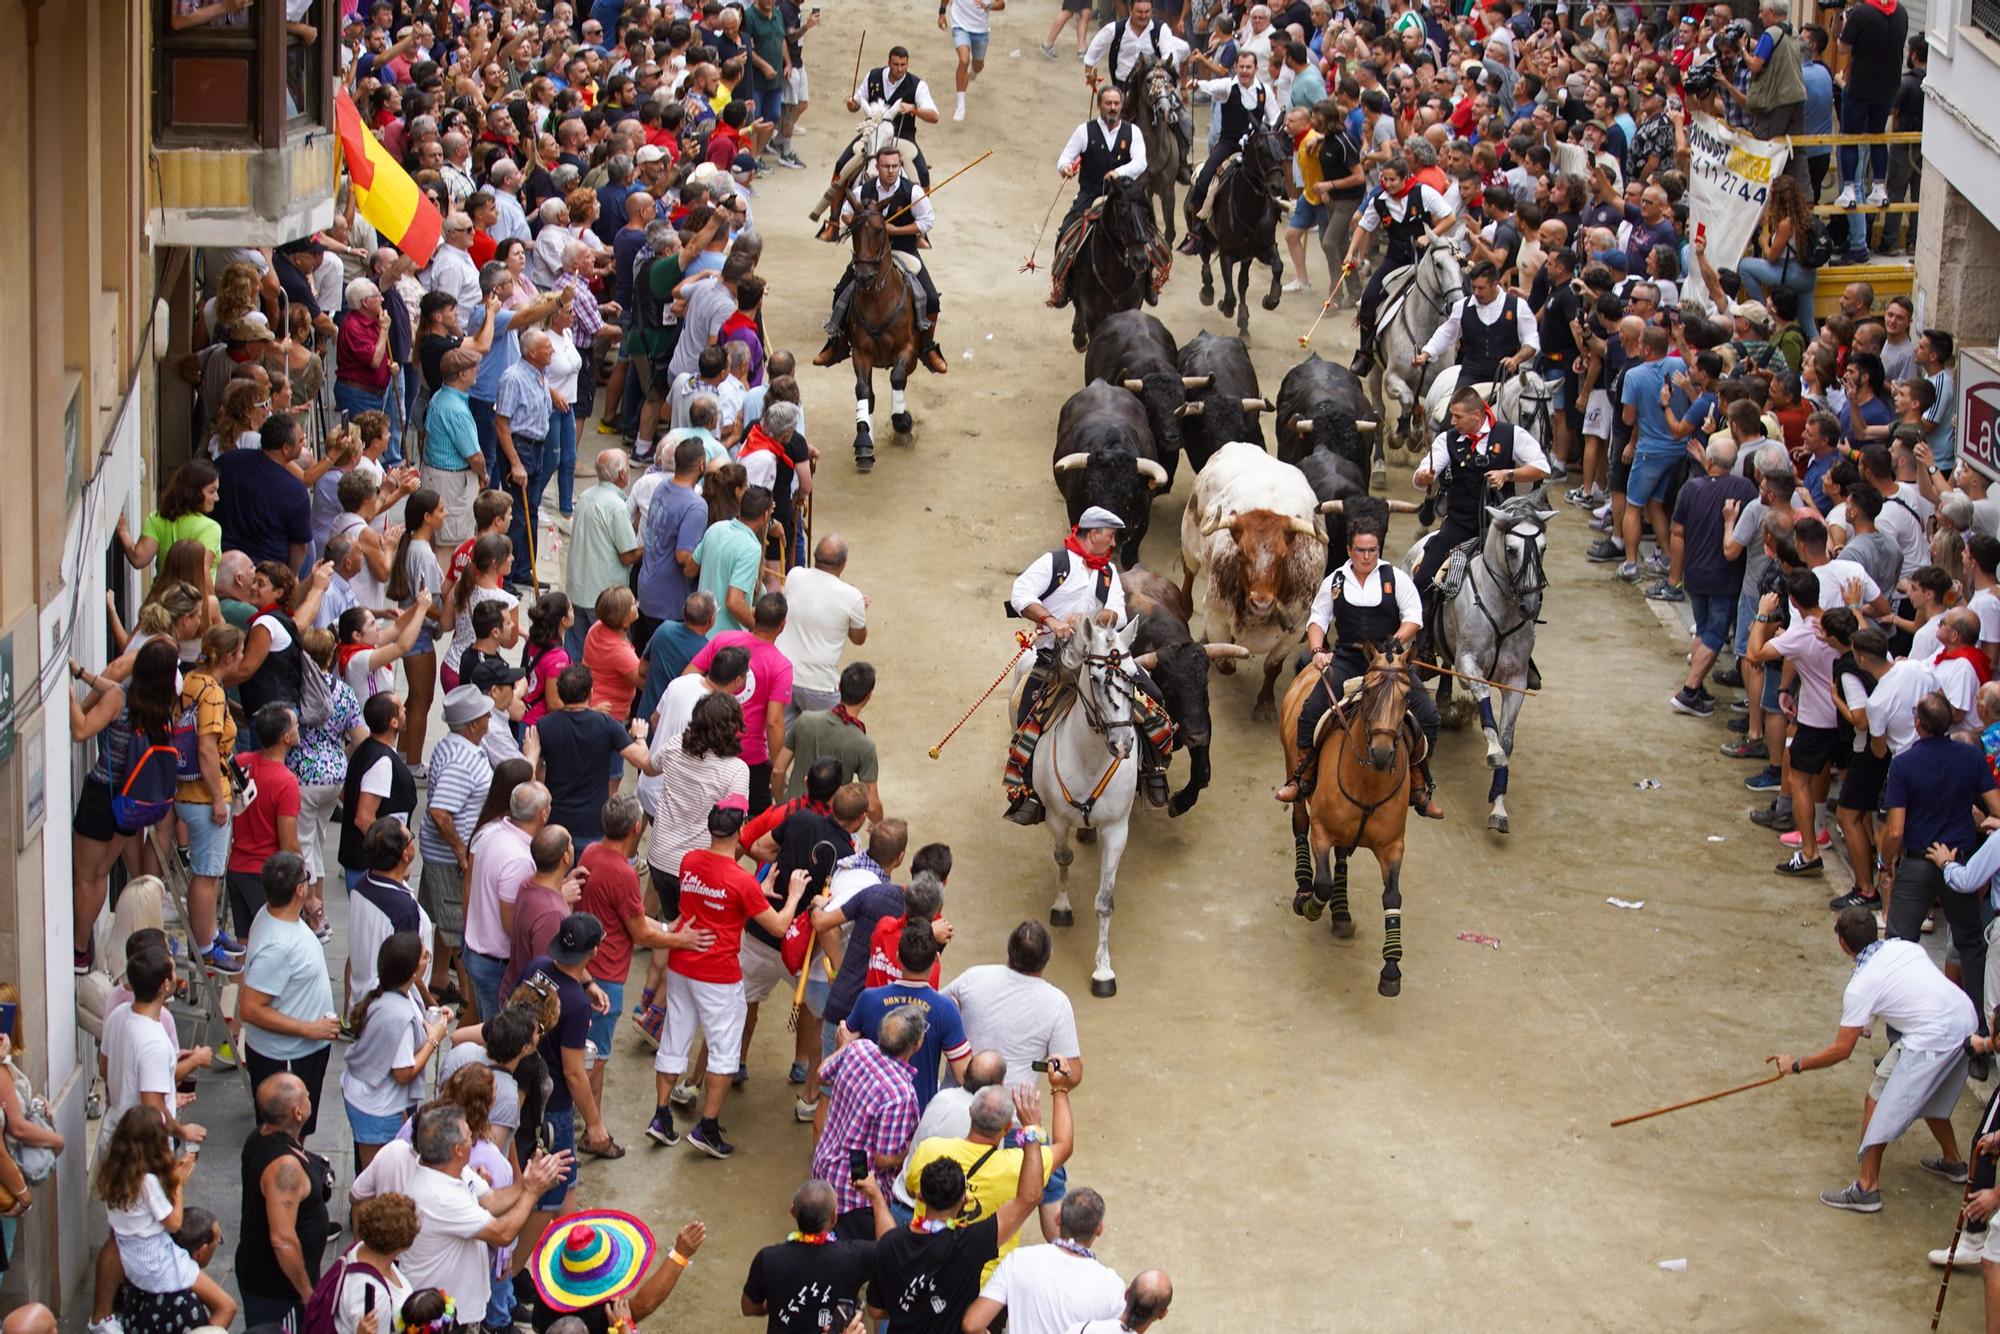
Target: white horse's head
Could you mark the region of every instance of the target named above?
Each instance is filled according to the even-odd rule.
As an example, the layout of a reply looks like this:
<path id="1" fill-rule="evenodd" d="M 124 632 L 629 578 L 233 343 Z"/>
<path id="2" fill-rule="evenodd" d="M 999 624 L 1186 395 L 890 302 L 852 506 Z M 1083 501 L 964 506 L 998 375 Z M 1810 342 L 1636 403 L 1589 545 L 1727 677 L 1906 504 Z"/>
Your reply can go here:
<path id="1" fill-rule="evenodd" d="M 1132 644 L 1140 625 L 1135 618 L 1122 630 L 1099 624 L 1093 616 L 1064 642 L 1062 658 L 1066 671 L 1074 675 L 1080 701 L 1094 730 L 1104 734 L 1111 753 L 1121 759 L 1130 758 L 1137 749 L 1131 695 L 1138 689 Z"/>
<path id="2" fill-rule="evenodd" d="M 894 121 L 889 114 L 889 107 L 886 103 L 868 102 L 863 105 L 862 116 L 856 135 L 858 150 L 870 161 L 882 148 L 894 146 L 897 142 Z"/>
<path id="3" fill-rule="evenodd" d="M 1517 496 L 1487 507 L 1489 526 L 1484 546 L 1484 557 L 1490 569 L 1501 578 L 1507 591 L 1522 601 L 1538 598 L 1547 585 L 1544 563 L 1548 525 L 1558 512 L 1546 507 L 1545 491 L 1539 486 L 1527 496 Z"/>

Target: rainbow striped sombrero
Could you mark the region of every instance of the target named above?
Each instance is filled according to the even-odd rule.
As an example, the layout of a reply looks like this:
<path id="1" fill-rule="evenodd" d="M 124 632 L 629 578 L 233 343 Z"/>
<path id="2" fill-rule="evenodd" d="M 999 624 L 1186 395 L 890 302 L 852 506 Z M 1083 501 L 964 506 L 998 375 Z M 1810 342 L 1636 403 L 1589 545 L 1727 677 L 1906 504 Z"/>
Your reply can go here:
<path id="1" fill-rule="evenodd" d="M 571 1312 L 612 1300 L 637 1287 L 653 1258 L 656 1244 L 648 1227 L 634 1215 L 616 1210 L 589 1210 L 568 1215 L 553 1222 L 538 1245 L 529 1267 L 540 1299 L 556 1311 Z"/>

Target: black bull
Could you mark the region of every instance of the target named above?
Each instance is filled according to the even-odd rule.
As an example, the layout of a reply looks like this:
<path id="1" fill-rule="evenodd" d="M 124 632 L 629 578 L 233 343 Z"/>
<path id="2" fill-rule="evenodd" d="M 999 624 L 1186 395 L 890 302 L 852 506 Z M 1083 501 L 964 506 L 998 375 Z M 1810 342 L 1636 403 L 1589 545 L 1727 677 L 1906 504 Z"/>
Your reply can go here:
<path id="1" fill-rule="evenodd" d="M 1212 660 L 1247 657 L 1249 651 L 1237 645 L 1209 645 L 1193 640 L 1181 610 L 1186 604 L 1177 587 L 1143 569 L 1130 569 L 1125 576 L 1127 605 L 1140 626 L 1132 647 L 1159 691 L 1163 706 L 1176 725 L 1177 747 L 1188 754 L 1190 767 L 1187 783 L 1169 801 L 1169 815 L 1178 817 L 1191 809 L 1211 780 L 1210 753 L 1211 729 L 1208 686 Z"/>
<path id="2" fill-rule="evenodd" d="M 1074 525 L 1088 506 L 1100 506 L 1117 515 L 1126 525 L 1121 535 L 1119 564 L 1129 566 L 1138 562 L 1140 545 L 1149 525 L 1152 493 L 1167 486 L 1167 475 L 1160 462 L 1146 412 L 1136 395 L 1117 385 L 1097 379 L 1072 395 L 1061 408 L 1052 460 L 1053 478 L 1064 498 L 1069 522 Z"/>
<path id="3" fill-rule="evenodd" d="M 1121 386 L 1140 397 L 1160 461 L 1167 473 L 1169 485 L 1176 474 L 1184 439 L 1182 418 L 1186 413 L 1186 395 L 1198 386 L 1184 379 L 1177 365 L 1178 350 L 1172 334 L 1161 321 L 1144 311 L 1130 310 L 1109 315 L 1094 330 L 1084 361 L 1084 383 L 1101 380 Z"/>
<path id="4" fill-rule="evenodd" d="M 1281 460 L 1296 465 L 1306 477 L 1321 505 L 1368 495 L 1373 450 L 1372 432 L 1374 412 L 1360 378 L 1347 368 L 1327 361 L 1315 354 L 1288 372 L 1280 387 L 1277 404 L 1277 454 Z M 1325 512 L 1328 537 L 1327 563 L 1330 570 L 1346 559 L 1347 523 L 1339 509 Z"/>
<path id="5" fill-rule="evenodd" d="M 1188 391 L 1188 406 L 1182 426 L 1182 451 L 1198 472 L 1223 443 L 1242 441 L 1265 445 L 1260 415 L 1275 406 L 1261 394 L 1255 370 L 1242 338 L 1214 335 L 1204 330 L 1179 350 L 1178 367 Z"/>

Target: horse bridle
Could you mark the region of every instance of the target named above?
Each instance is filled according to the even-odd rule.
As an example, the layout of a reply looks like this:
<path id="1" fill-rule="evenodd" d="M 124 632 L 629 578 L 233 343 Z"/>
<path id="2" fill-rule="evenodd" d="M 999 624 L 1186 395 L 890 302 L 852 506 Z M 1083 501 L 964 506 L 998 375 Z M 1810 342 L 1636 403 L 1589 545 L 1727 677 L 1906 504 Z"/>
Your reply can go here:
<path id="1" fill-rule="evenodd" d="M 1082 657 L 1078 674 L 1078 699 L 1093 730 L 1107 736 L 1115 729 L 1135 727 L 1134 719 L 1106 720 L 1102 715 L 1093 689 L 1085 689 L 1085 680 L 1109 693 L 1114 691 L 1123 693 L 1129 704 L 1135 688 L 1133 680 L 1122 671 L 1122 666 L 1130 657 L 1121 650 L 1114 650 L 1107 654 L 1086 654 Z M 1093 668 L 1104 674 L 1101 680 L 1088 676 Z"/>
<path id="2" fill-rule="evenodd" d="M 1498 620 L 1480 597 L 1477 579 L 1468 579 L 1474 606 L 1487 621 L 1494 635 L 1494 662 L 1497 667 L 1499 652 L 1506 640 L 1538 620 L 1540 596 L 1548 586 L 1543 549 L 1539 539 L 1546 531 L 1546 522 L 1538 522 L 1537 540 L 1526 543 L 1524 565 L 1520 574 L 1510 576 L 1495 566 L 1490 553 L 1482 551 L 1480 561 L 1498 583 L 1511 589 L 1522 610 L 1521 620 L 1503 630 Z M 1509 520 L 1509 528 L 1514 523 L 1522 520 Z"/>
<path id="3" fill-rule="evenodd" d="M 1334 773 L 1336 787 L 1342 797 L 1362 813 L 1352 842 L 1345 851 L 1350 852 L 1361 843 L 1367 824 L 1377 810 L 1392 798 L 1386 797 L 1371 802 L 1358 797 L 1348 789 L 1341 774 L 1340 764 L 1336 758 Z M 1370 740 L 1386 732 L 1391 735 L 1391 761 L 1387 768 L 1379 766 L 1365 753 L 1359 757 L 1364 765 L 1378 773 L 1394 773 L 1404 749 L 1404 732 L 1401 712 L 1397 712 L 1389 729 L 1377 727 L 1369 719 L 1367 733 Z M 1383 689 L 1389 675 L 1405 677 L 1406 690 L 1417 688 L 1410 677 L 1411 667 L 1405 662 L 1383 666 L 1370 665 L 1364 672 L 1364 683 L 1368 675 L 1378 675 L 1386 679 L 1375 688 Z M 1340 745 L 1346 747 L 1348 734 L 1344 727 L 1340 732 Z M 1370 690 L 1364 685 L 1362 701 L 1366 701 Z M 1407 769 L 1407 759 L 1401 765 Z"/>
<path id="4" fill-rule="evenodd" d="M 871 204 L 866 212 L 857 216 L 853 229 L 855 244 L 851 265 L 855 272 L 855 289 L 860 292 L 873 293 L 881 290 L 889 270 L 895 268 L 893 247 L 886 229 L 887 225 L 884 218 L 882 233 L 884 248 L 876 257 L 866 258 L 861 253 L 861 240 L 870 231 L 861 225 L 869 216 L 882 217 L 879 208 Z M 856 308 L 853 312 L 854 317 L 871 338 L 878 338 L 901 317 L 909 294 L 909 285 L 901 282 L 896 302 L 879 325 L 872 322 Z"/>

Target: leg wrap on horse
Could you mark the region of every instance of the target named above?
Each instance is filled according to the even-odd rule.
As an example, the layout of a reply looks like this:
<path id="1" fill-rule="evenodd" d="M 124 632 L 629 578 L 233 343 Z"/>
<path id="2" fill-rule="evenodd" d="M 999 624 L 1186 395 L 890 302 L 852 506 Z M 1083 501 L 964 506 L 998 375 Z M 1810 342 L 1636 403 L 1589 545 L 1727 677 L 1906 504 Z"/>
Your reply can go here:
<path id="1" fill-rule="evenodd" d="M 1496 731 L 1498 727 L 1493 708 L 1491 694 L 1478 700 L 1478 709 L 1483 728 Z"/>
<path id="2" fill-rule="evenodd" d="M 1294 850 L 1295 858 L 1294 873 L 1296 886 L 1303 892 L 1312 886 L 1314 865 L 1306 832 L 1301 831 L 1294 834 Z"/>
<path id="3" fill-rule="evenodd" d="M 1489 803 L 1504 795 L 1508 786 L 1508 767 L 1503 765 L 1493 770 L 1489 786 L 1489 791 L 1487 799 Z"/>
<path id="4" fill-rule="evenodd" d="M 1348 888 L 1349 884 L 1347 860 L 1343 857 L 1336 860 L 1328 903 L 1337 916 L 1349 914 Z"/>

